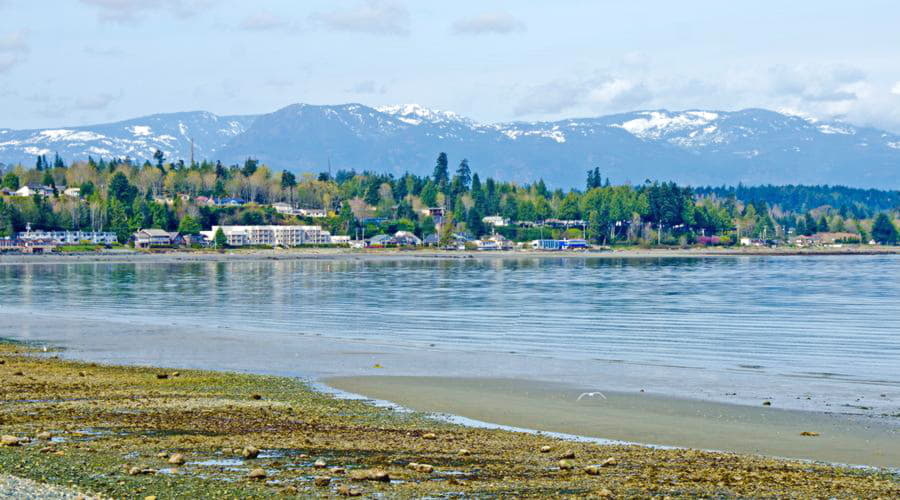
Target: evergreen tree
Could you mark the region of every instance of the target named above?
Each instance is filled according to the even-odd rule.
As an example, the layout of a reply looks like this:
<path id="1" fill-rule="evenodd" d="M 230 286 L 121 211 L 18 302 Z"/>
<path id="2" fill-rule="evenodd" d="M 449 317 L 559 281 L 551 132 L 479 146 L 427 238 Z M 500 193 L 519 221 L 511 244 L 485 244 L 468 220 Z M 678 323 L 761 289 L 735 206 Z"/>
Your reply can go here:
<path id="1" fill-rule="evenodd" d="M 293 191 L 297 184 L 296 176 L 291 172 L 287 170 L 283 170 L 281 178 L 281 185 L 282 189 L 289 189 L 290 195 L 290 203 L 293 208 Z"/>
<path id="2" fill-rule="evenodd" d="M 160 149 L 156 149 L 154 153 L 153 152 L 153 157 L 156 161 L 156 166 L 161 170 L 163 170 L 163 166 L 165 158 L 164 154 Z"/>
<path id="3" fill-rule="evenodd" d="M 220 249 L 224 249 L 227 245 L 227 238 L 223 231 L 221 227 L 216 230 L 214 237 L 214 244 L 215 248 Z"/>
<path id="4" fill-rule="evenodd" d="M 19 177 L 12 172 L 9 172 L 3 177 L 2 182 L 2 186 L 13 191 L 20 189 L 20 181 Z"/>
<path id="5" fill-rule="evenodd" d="M 178 226 L 178 232 L 182 234 L 191 235 L 196 235 L 200 233 L 201 227 L 197 220 L 190 216 L 186 216 L 182 218 Z"/>
<path id="6" fill-rule="evenodd" d="M 433 182 L 437 187 L 438 191 L 447 193 L 449 181 L 448 158 L 445 152 L 441 152 L 438 156 L 432 177 Z"/>
<path id="7" fill-rule="evenodd" d="M 888 216 L 888 215 L 883 212 L 878 214 L 873 223 L 872 230 L 872 239 L 881 244 L 895 245 L 898 240 L 898 231 Z"/>
<path id="8" fill-rule="evenodd" d="M 127 213 L 123 204 L 119 199 L 111 198 L 108 203 L 108 218 L 110 230 L 116 233 L 117 239 L 119 243 L 123 243 L 127 242 L 131 234 L 131 230 Z"/>
<path id="9" fill-rule="evenodd" d="M 460 163 L 457 169 L 456 174 L 460 188 L 459 192 L 464 192 L 468 190 L 472 179 L 471 172 L 467 159 L 463 159 Z"/>
<path id="10" fill-rule="evenodd" d="M 44 169 L 44 160 L 42 156 L 37 154 L 37 158 L 35 168 L 38 171 L 43 171 Z"/>
<path id="11" fill-rule="evenodd" d="M 245 160 L 243 168 L 242 167 L 241 171 L 244 177 L 250 177 L 257 170 L 258 166 L 258 161 L 255 159 L 249 157 Z"/>
<path id="12" fill-rule="evenodd" d="M 56 154 L 55 152 L 53 168 L 65 168 L 65 164 L 57 152 Z"/>
<path id="13" fill-rule="evenodd" d="M 829 232 L 830 230 L 829 225 L 826 218 L 824 214 L 822 215 L 821 215 L 817 224 L 817 228 L 818 232 Z"/>
<path id="14" fill-rule="evenodd" d="M 805 228 L 804 235 L 808 236 L 812 235 L 818 231 L 818 225 L 811 213 L 807 212 L 804 217 Z"/>
<path id="15" fill-rule="evenodd" d="M 125 176 L 122 172 L 118 172 L 111 178 L 108 190 L 108 196 L 128 205 L 132 203 L 137 194 L 137 188 L 131 185 Z"/>

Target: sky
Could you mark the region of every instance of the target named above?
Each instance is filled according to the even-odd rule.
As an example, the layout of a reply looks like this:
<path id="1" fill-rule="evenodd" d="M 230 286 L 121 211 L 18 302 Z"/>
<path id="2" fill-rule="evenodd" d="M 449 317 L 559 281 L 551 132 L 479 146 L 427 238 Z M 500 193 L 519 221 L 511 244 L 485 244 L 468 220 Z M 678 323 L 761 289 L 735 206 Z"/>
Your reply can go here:
<path id="1" fill-rule="evenodd" d="M 732 1 L 474 0 L 436 1 L 414 0 L 0 0 L 0 128 L 40 128 L 101 123 L 161 112 L 204 110 L 223 115 L 267 113 L 292 103 L 335 104 L 354 102 L 370 105 L 411 103 L 456 112 L 482 122 L 539 120 L 600 115 L 642 109 L 694 109 L 733 110 L 756 107 L 900 131 L 900 2 L 886 0 Z"/>

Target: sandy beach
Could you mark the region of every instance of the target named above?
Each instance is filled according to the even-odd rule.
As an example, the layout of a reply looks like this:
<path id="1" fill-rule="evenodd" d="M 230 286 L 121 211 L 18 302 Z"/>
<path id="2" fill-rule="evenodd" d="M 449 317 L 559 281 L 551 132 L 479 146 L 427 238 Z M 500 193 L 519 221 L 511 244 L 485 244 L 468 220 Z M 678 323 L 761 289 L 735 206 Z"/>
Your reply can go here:
<path id="1" fill-rule="evenodd" d="M 808 459 L 827 462 L 900 468 L 900 428 L 893 422 L 867 417 L 781 409 L 765 406 L 738 405 L 646 394 L 639 391 L 633 393 L 602 391 L 592 388 L 538 381 L 490 378 L 400 377 L 367 376 L 326 379 L 327 384 L 340 390 L 388 401 L 419 411 L 457 415 L 483 422 L 543 431 L 630 442 Z M 817 433 L 806 437 L 803 432 Z"/>

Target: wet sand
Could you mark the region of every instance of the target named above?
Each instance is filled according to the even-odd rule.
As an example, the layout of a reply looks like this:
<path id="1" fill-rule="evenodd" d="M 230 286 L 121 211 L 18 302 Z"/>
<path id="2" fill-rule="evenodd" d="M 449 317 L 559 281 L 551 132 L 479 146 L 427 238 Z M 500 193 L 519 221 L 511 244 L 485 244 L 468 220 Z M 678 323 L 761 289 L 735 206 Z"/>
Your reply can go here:
<path id="1" fill-rule="evenodd" d="M 893 422 L 861 416 L 790 410 L 762 406 L 758 407 L 667 397 L 642 393 L 607 392 L 600 388 L 581 388 L 571 385 L 525 380 L 477 378 L 367 376 L 329 378 L 325 382 L 335 389 L 395 403 L 419 411 L 451 414 L 493 424 L 621 441 L 816 460 L 825 462 L 897 468 L 900 464 L 900 430 Z M 580 393 L 599 391 L 605 396 L 586 396 L 578 400 Z M 816 432 L 819 436 L 802 436 L 801 432 Z"/>

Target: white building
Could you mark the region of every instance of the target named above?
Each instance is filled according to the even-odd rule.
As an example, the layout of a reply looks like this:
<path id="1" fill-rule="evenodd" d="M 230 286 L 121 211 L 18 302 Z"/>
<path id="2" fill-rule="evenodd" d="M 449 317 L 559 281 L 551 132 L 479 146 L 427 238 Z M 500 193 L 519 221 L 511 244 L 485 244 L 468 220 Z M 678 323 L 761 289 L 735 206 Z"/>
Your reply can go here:
<path id="1" fill-rule="evenodd" d="M 277 212 L 282 214 L 300 216 L 314 218 L 322 218 L 327 217 L 327 211 L 323 208 L 319 209 L 315 208 L 293 208 L 290 204 L 278 202 L 280 203 L 273 203 L 272 206 Z"/>
<path id="2" fill-rule="evenodd" d="M 485 216 L 482 220 L 485 224 L 489 224 L 496 227 L 503 227 L 509 225 L 509 220 L 501 216 Z"/>
<path id="3" fill-rule="evenodd" d="M 75 198 L 79 198 L 81 193 L 79 187 L 72 187 L 64 190 L 63 193 L 64 195 Z"/>
<path id="4" fill-rule="evenodd" d="M 59 245 L 76 245 L 84 242 L 88 242 L 92 244 L 104 244 L 111 245 L 117 242 L 116 233 L 110 232 L 61 231 L 32 231 L 29 223 L 26 232 L 21 232 L 17 235 L 18 239 L 24 242 L 40 240 L 41 241 L 51 241 Z"/>
<path id="5" fill-rule="evenodd" d="M 220 228 L 227 239 L 227 245 L 237 247 L 250 245 L 291 247 L 295 246 L 317 244 L 326 244 L 331 243 L 331 237 L 329 232 L 324 230 L 319 226 L 284 226 L 271 225 L 267 226 L 213 226 L 210 231 L 201 232 L 208 240 L 215 241 L 215 235 Z"/>

